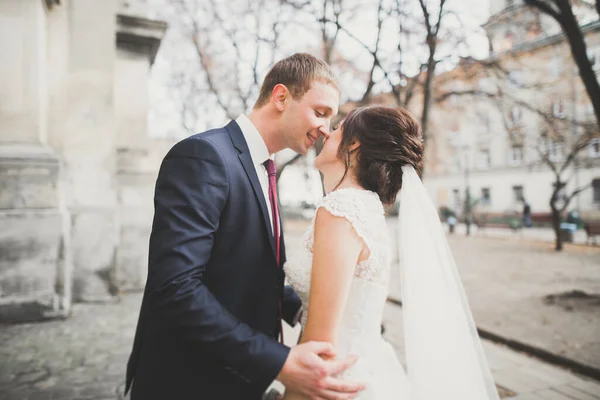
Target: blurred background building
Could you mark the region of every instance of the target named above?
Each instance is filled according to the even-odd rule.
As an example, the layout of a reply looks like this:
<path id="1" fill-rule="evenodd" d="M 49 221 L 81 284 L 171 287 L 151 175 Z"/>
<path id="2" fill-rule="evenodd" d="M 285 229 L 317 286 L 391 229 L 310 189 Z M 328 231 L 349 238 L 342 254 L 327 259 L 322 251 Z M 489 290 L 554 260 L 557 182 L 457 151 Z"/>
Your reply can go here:
<path id="1" fill-rule="evenodd" d="M 148 236 L 152 214 L 152 192 L 159 163 L 172 141 L 148 138 L 147 131 L 148 94 L 147 84 L 149 72 L 167 26 L 165 22 L 147 19 L 141 6 L 122 0 L 2 0 L 0 4 L 0 227 L 0 319 L 36 319 L 54 315 L 67 315 L 72 301 L 104 299 L 122 288 L 141 288 L 145 280 Z"/>
<path id="2" fill-rule="evenodd" d="M 535 222 L 546 223 L 550 221 L 550 200 L 557 184 L 557 171 L 561 171 L 557 205 L 580 188 L 581 192 L 573 196 L 567 210 L 578 210 L 586 219 L 600 216 L 600 139 L 588 139 L 595 120 L 594 110 L 583 86 L 567 40 L 556 21 L 519 1 L 491 1 L 491 16 L 483 26 L 490 40 L 490 56 L 482 61 L 463 59 L 456 68 L 436 77 L 436 88 L 441 100 L 433 117 L 430 146 L 425 170 L 427 187 L 439 206 L 446 207 L 460 215 L 464 214 L 466 191 L 468 187 L 475 220 L 483 214 L 491 219 L 502 214 L 522 211 L 524 199 L 529 203 Z M 581 26 L 588 48 L 588 55 L 597 76 L 600 72 L 600 20 Z"/>

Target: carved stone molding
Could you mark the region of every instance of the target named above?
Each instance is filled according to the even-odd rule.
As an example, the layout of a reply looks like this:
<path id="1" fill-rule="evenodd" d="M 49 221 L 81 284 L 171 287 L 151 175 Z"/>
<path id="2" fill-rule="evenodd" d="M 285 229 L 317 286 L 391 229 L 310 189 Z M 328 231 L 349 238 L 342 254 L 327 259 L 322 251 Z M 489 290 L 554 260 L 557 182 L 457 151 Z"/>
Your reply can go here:
<path id="1" fill-rule="evenodd" d="M 45 0 L 46 5 L 48 10 L 51 10 L 53 6 L 60 5 L 61 1 L 59 0 Z"/>
<path id="2" fill-rule="evenodd" d="M 153 63 L 163 37 L 168 26 L 166 22 L 130 15 L 119 14 L 117 17 L 117 46 L 137 52 L 140 52 L 148 55 L 151 64 Z"/>

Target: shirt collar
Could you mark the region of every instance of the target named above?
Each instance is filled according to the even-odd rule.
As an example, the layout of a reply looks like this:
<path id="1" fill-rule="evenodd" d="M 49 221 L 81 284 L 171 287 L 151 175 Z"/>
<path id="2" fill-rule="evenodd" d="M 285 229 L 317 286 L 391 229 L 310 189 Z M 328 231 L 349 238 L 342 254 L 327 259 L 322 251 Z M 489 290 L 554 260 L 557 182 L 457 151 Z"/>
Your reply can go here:
<path id="1" fill-rule="evenodd" d="M 236 122 L 240 127 L 247 143 L 252 160 L 257 165 L 262 164 L 270 158 L 272 158 L 262 137 L 256 128 L 246 115 L 242 114 L 236 119 Z"/>

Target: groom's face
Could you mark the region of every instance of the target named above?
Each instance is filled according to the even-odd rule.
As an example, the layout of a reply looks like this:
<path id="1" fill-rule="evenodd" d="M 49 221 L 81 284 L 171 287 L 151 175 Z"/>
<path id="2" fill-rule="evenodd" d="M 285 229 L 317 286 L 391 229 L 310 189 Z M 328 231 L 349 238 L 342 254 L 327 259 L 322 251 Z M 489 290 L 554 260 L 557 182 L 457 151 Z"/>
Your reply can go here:
<path id="1" fill-rule="evenodd" d="M 305 154 L 314 144 L 320 137 L 329 132 L 332 117 L 338 113 L 339 93 L 335 87 L 325 83 L 315 81 L 301 99 L 297 100 L 289 97 L 289 105 L 284 112 L 282 119 L 284 132 L 283 133 L 286 146 L 300 154 Z"/>

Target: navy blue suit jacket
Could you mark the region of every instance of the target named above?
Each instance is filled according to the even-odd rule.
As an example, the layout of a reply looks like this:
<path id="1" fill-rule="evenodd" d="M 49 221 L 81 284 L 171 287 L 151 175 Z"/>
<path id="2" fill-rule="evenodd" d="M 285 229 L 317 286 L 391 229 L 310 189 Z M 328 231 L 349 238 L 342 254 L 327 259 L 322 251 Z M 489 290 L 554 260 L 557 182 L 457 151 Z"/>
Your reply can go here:
<path id="1" fill-rule="evenodd" d="M 225 127 L 192 136 L 174 145 L 162 162 L 155 189 L 155 212 L 150 242 L 148 276 L 133 347 L 127 369 L 126 391 L 132 387 L 132 400 L 187 399 L 260 399 L 264 391 L 281 370 L 290 350 L 276 341 L 279 331 L 279 301 L 283 297 L 283 318 L 290 323 L 300 306 L 300 298 L 288 287 L 284 287 L 284 272 L 276 263 L 275 248 L 267 206 L 245 139 L 237 123 L 232 121 Z"/>

